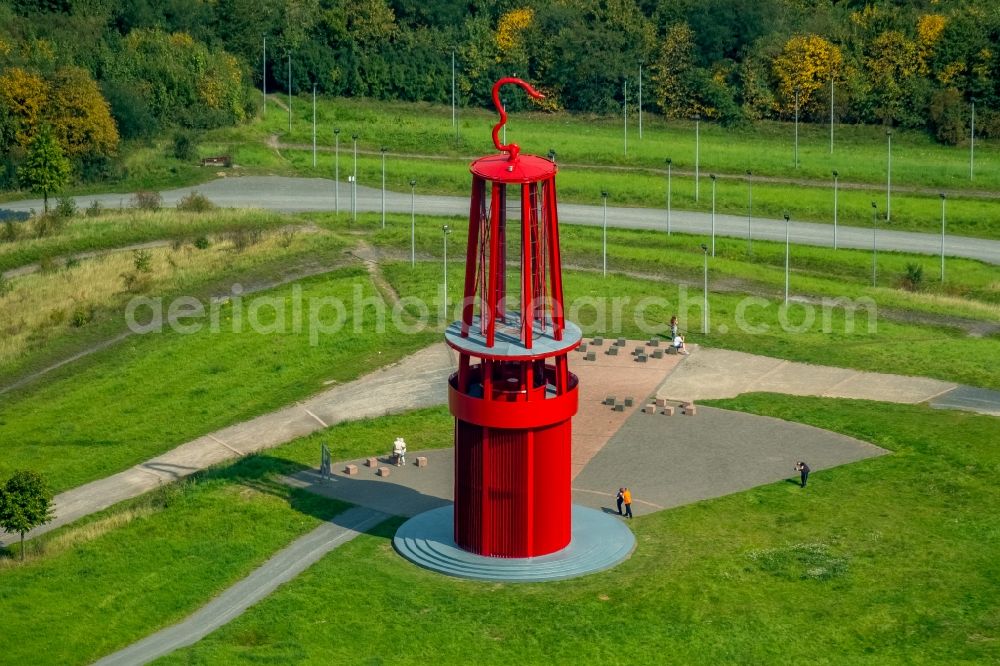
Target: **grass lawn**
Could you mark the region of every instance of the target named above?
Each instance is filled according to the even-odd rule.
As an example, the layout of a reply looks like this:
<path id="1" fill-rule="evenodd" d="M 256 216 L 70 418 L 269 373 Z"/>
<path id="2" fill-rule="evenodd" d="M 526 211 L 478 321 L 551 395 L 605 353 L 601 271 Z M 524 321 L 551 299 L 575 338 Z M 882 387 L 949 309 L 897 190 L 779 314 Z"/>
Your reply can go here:
<path id="1" fill-rule="evenodd" d="M 27 543 L 28 561 L 21 565 L 12 553 L 0 561 L 0 612 L 7 635 L 21 637 L 5 644 L 5 659 L 12 663 L 53 664 L 84 664 L 142 638 L 159 628 L 180 620 L 253 570 L 278 550 L 347 506 L 267 480 L 269 466 L 252 457 L 235 465 L 175 483 Z"/>
<path id="2" fill-rule="evenodd" d="M 317 392 L 329 381 L 347 381 L 423 347 L 439 337 L 435 333 L 395 336 L 391 326 L 380 332 L 374 326 L 375 308 L 358 305 L 355 297 L 378 298 L 364 269 L 350 268 L 261 293 L 284 302 L 286 327 L 275 327 L 275 309 L 262 300 L 257 315 L 261 332 L 252 329 L 251 298 L 235 309 L 230 303 L 219 308 L 220 333 L 212 333 L 207 321 L 200 332 L 186 335 L 169 331 L 133 336 L 124 342 L 51 374 L 51 378 L 4 396 L 0 411 L 0 478 L 17 468 L 30 468 L 44 474 L 57 491 L 113 473 L 198 436 L 285 405 Z M 319 335 L 311 345 L 308 304 L 313 297 L 340 299 L 345 305 L 343 325 L 336 335 Z M 300 289 L 305 320 L 299 331 L 291 324 L 294 291 Z M 325 324 L 332 327 L 338 314 L 330 307 L 317 311 Z M 241 322 L 240 332 L 234 332 L 233 311 Z"/>
<path id="3" fill-rule="evenodd" d="M 804 422 L 869 440 L 894 454 L 813 474 L 807 491 L 785 482 L 638 518 L 632 524 L 639 544 L 631 559 L 610 571 L 580 579 L 539 585 L 493 584 L 450 579 L 407 564 L 394 553 L 389 540 L 399 522 L 388 523 L 332 553 L 243 616 L 193 646 L 165 658 L 160 663 L 453 663 L 698 663 L 990 663 L 999 659 L 1000 520 L 991 508 L 1000 502 L 995 418 L 905 405 L 768 395 L 751 395 L 715 405 Z"/>
<path id="4" fill-rule="evenodd" d="M 88 663 L 183 618 L 246 574 L 292 540 L 341 510 L 345 505 L 275 482 L 272 475 L 317 465 L 321 441 L 329 446 L 334 460 L 351 459 L 383 451 L 387 432 L 405 432 L 415 450 L 449 446 L 451 418 L 444 407 L 415 411 L 381 419 L 345 423 L 268 452 L 193 476 L 26 542 L 27 564 L 20 565 L 16 547 L 0 553 L 0 614 L 12 635 L 39 637 L 34 641 L 19 641 L 6 647 L 6 659 L 41 664 Z"/>
<path id="5" fill-rule="evenodd" d="M 1000 335 L 974 339 L 959 329 L 943 326 L 905 323 L 878 316 L 878 291 L 874 292 L 875 307 L 843 307 L 791 302 L 785 309 L 780 297 L 769 292 L 748 301 L 746 293 L 710 293 L 710 333 L 701 335 L 702 291 L 696 286 L 688 288 L 670 279 L 644 279 L 610 272 L 607 278 L 590 271 L 564 270 L 567 317 L 581 326 L 585 334 L 644 339 L 668 330 L 667 322 L 675 313 L 690 342 L 822 365 L 853 368 L 868 371 L 931 377 L 990 388 L 1000 388 L 1000 365 L 983 359 L 1000 359 Z M 401 296 L 414 296 L 428 303 L 438 303 L 443 267 L 431 264 L 388 263 L 383 271 Z M 452 305 L 460 298 L 465 269 L 457 263 L 449 267 L 449 291 Z M 514 298 L 517 292 L 516 280 L 511 282 L 507 297 Z M 429 321 L 436 325 L 433 308 Z M 715 272 L 712 280 L 725 280 Z M 857 296 L 849 290 L 841 295 Z M 450 319 L 460 318 L 457 310 Z"/>

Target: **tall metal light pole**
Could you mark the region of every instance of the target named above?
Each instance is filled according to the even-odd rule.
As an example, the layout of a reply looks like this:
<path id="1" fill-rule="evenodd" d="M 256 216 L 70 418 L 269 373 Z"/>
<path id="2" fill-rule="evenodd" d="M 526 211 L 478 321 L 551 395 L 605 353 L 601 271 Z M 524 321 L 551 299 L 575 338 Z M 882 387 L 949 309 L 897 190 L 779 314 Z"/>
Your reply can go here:
<path id="1" fill-rule="evenodd" d="M 833 249 L 837 250 L 838 244 L 838 185 L 839 175 L 837 170 L 833 170 L 832 173 L 834 181 L 833 192 Z"/>
<path id="2" fill-rule="evenodd" d="M 785 273 L 784 296 L 784 303 L 787 307 L 789 296 L 789 258 L 790 254 L 789 233 L 789 223 L 790 215 L 786 210 L 783 215 L 785 223 Z"/>
<path id="3" fill-rule="evenodd" d="M 317 165 L 317 159 L 316 130 L 317 126 L 316 121 L 316 90 L 317 86 L 313 82 L 313 115 L 312 119 L 313 123 L 312 131 L 313 155 L 313 168 L 315 169 Z"/>
<path id="4" fill-rule="evenodd" d="M 831 72 L 830 89 L 830 154 L 833 155 L 834 145 L 834 79 Z"/>
<path id="5" fill-rule="evenodd" d="M 642 63 L 639 64 L 638 109 L 638 119 L 639 139 L 641 140 L 643 136 L 642 121 Z"/>
<path id="6" fill-rule="evenodd" d="M 262 69 L 262 94 L 263 92 L 262 116 L 266 115 L 266 61 L 266 33 L 263 36 L 263 46 Z"/>
<path id="7" fill-rule="evenodd" d="M 794 104 L 795 104 L 794 119 L 794 168 L 798 169 L 799 165 L 798 138 L 799 110 L 799 93 L 800 89 L 797 85 L 794 90 L 795 99 Z"/>
<path id="8" fill-rule="evenodd" d="M 334 128 L 335 144 L 335 210 L 337 215 L 339 216 L 339 134 L 341 130 L 338 128 Z"/>
<path id="9" fill-rule="evenodd" d="M 716 175 L 712 174 L 710 176 L 712 184 L 712 204 L 711 227 L 711 253 L 713 257 L 715 257 L 716 215 Z"/>
<path id="10" fill-rule="evenodd" d="M 703 292 L 703 310 L 702 333 L 707 336 L 709 331 L 708 275 L 708 247 L 704 244 L 700 244 L 703 251 L 703 273 L 704 277 Z"/>
<path id="11" fill-rule="evenodd" d="M 940 270 L 941 282 L 943 285 L 945 278 L 945 249 L 946 213 L 946 197 L 945 193 L 940 193 L 941 205 L 941 232 L 940 259 L 941 263 Z"/>
<path id="12" fill-rule="evenodd" d="M 752 255 L 752 170 L 746 170 L 748 189 L 748 255 Z"/>
<path id="13" fill-rule="evenodd" d="M 415 179 L 410 179 L 409 183 L 411 188 L 411 268 L 415 267 L 415 187 L 416 183 Z"/>
<path id="14" fill-rule="evenodd" d="M 667 233 L 669 237 L 671 234 L 671 207 L 672 185 L 671 180 L 672 158 L 666 158 L 667 172 L 667 187 L 666 196 L 667 218 Z"/>
<path id="15" fill-rule="evenodd" d="M 886 130 L 887 140 L 887 185 L 886 196 L 887 200 L 886 213 L 886 221 L 889 222 L 891 218 L 891 146 L 891 141 L 892 131 L 891 128 Z"/>
<path id="16" fill-rule="evenodd" d="M 455 49 L 453 48 L 451 53 L 452 77 L 451 95 L 452 99 L 452 115 L 453 129 L 456 133 L 457 138 L 457 125 L 456 102 L 456 84 L 455 61 Z"/>
<path id="17" fill-rule="evenodd" d="M 291 67 L 291 52 L 289 51 L 287 55 L 288 57 L 288 77 L 287 81 L 288 103 L 288 131 L 291 132 L 292 124 L 292 90 Z"/>
<path id="18" fill-rule="evenodd" d="M 607 203 L 608 193 L 606 190 L 602 190 L 601 194 L 603 202 L 603 223 L 602 246 L 602 273 L 603 277 L 606 277 L 607 269 Z"/>
<path id="19" fill-rule="evenodd" d="M 872 274 L 872 284 L 874 288 L 877 283 L 877 206 L 876 202 L 872 201 L 871 204 L 873 211 L 873 251 Z"/>
<path id="20" fill-rule="evenodd" d="M 358 137 L 357 133 L 352 135 L 353 145 L 353 166 L 352 185 L 351 189 L 352 195 L 351 205 L 352 213 L 352 221 L 356 221 L 357 209 L 356 195 L 357 181 L 357 141 Z"/>
<path id="21" fill-rule="evenodd" d="M 447 257 L 448 241 L 448 237 L 451 232 L 449 225 L 446 224 L 441 227 L 443 234 L 443 261 L 444 283 L 444 307 L 446 314 L 447 312 L 449 303 L 448 292 L 448 262 Z"/>
<path id="22" fill-rule="evenodd" d="M 695 201 L 698 202 L 700 198 L 699 195 L 700 176 L 699 172 L 700 166 L 700 115 L 696 114 L 695 118 L 696 132 L 695 157 Z"/>
<path id="23" fill-rule="evenodd" d="M 627 77 L 624 82 L 623 116 L 624 122 L 624 153 L 627 157 L 627 146 L 628 148 L 627 139 L 628 136 L 627 131 L 627 119 L 628 113 L 627 108 Z"/>
<path id="24" fill-rule="evenodd" d="M 975 128 L 975 101 L 972 99 L 971 106 L 971 114 L 970 137 L 970 180 L 972 180 L 974 176 L 974 150 Z"/>
<path id="25" fill-rule="evenodd" d="M 385 199 L 386 193 L 386 181 L 385 158 L 387 148 L 383 145 L 380 149 L 381 155 L 382 179 L 381 204 L 381 221 L 382 229 L 385 230 L 386 218 L 386 203 Z"/>

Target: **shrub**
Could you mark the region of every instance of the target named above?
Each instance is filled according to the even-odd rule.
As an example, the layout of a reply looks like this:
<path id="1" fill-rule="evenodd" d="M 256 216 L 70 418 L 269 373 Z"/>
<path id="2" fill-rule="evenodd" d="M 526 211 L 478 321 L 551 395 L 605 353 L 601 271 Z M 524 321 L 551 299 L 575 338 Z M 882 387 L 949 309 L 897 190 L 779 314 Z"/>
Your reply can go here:
<path id="1" fill-rule="evenodd" d="M 949 145 L 956 145 L 968 135 L 963 115 L 965 111 L 965 104 L 958 90 L 954 88 L 946 88 L 935 92 L 931 95 L 928 107 L 928 124 L 939 142 Z"/>
<path id="2" fill-rule="evenodd" d="M 921 289 L 923 284 L 923 269 L 921 264 L 911 263 L 906 264 L 906 271 L 901 280 L 903 288 L 912 291 L 917 291 Z"/>
<path id="3" fill-rule="evenodd" d="M 150 279 L 148 275 L 135 272 L 127 272 L 121 274 L 124 290 L 129 293 L 138 293 L 147 289 L 150 284 Z"/>
<path id="4" fill-rule="evenodd" d="M 148 273 L 152 272 L 152 254 L 147 250 L 140 250 L 133 251 L 133 262 L 136 270 L 141 273 Z"/>
<path id="5" fill-rule="evenodd" d="M 7 242 L 15 242 L 21 235 L 21 227 L 12 220 L 6 220 L 4 223 L 2 232 L 0 232 L 0 241 Z"/>
<path id="6" fill-rule="evenodd" d="M 173 141 L 173 156 L 179 160 L 186 161 L 193 161 L 197 155 L 197 147 L 190 134 L 183 132 L 175 135 Z"/>
<path id="7" fill-rule="evenodd" d="M 176 207 L 178 210 L 197 213 L 210 211 L 215 208 L 214 203 L 204 195 L 197 192 L 193 191 L 179 201 Z"/>
<path id="8" fill-rule="evenodd" d="M 1 298 L 9 293 L 13 290 L 13 286 L 10 280 L 4 277 L 2 273 L 0 273 L 0 298 Z"/>
<path id="9" fill-rule="evenodd" d="M 233 244 L 233 249 L 238 252 L 243 252 L 249 247 L 255 245 L 261 241 L 263 234 L 262 228 L 250 228 L 248 229 L 239 229 L 228 234 L 228 238 Z"/>
<path id="10" fill-rule="evenodd" d="M 35 218 L 33 222 L 33 229 L 35 237 L 40 238 L 59 234 L 64 230 L 66 223 L 66 218 L 60 216 L 54 213 L 44 213 Z"/>
<path id="11" fill-rule="evenodd" d="M 281 247 L 286 248 L 290 247 L 294 239 L 296 231 L 295 229 L 286 229 L 281 232 L 281 237 L 279 243 Z"/>
<path id="12" fill-rule="evenodd" d="M 135 209 L 155 211 L 162 207 L 162 197 L 158 192 L 152 191 L 137 191 L 130 200 L 130 207 Z"/>
<path id="13" fill-rule="evenodd" d="M 91 322 L 94 317 L 94 307 L 80 304 L 75 307 L 70 317 L 69 322 L 72 327 L 79 328 Z"/>
<path id="14" fill-rule="evenodd" d="M 64 195 L 58 199 L 54 214 L 58 217 L 66 219 L 67 218 L 71 218 L 77 213 L 77 207 L 74 198 L 67 195 Z"/>
<path id="15" fill-rule="evenodd" d="M 202 250 L 206 249 L 210 246 L 210 242 L 207 236 L 202 235 L 198 237 L 194 240 L 193 245 L 198 249 Z"/>
<path id="16" fill-rule="evenodd" d="M 101 215 L 103 211 L 103 208 L 99 201 L 93 200 L 90 206 L 86 209 L 86 213 L 85 213 L 87 217 L 96 217 Z"/>

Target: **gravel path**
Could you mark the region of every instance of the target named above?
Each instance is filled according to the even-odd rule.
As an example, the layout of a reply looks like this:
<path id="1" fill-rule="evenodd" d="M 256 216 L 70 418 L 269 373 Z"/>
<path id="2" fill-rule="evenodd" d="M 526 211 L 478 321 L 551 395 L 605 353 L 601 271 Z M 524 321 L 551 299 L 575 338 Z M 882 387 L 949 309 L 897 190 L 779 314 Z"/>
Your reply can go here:
<path id="1" fill-rule="evenodd" d="M 217 179 L 200 185 L 161 192 L 165 206 L 172 206 L 193 191 L 199 191 L 221 207 L 258 208 L 291 212 L 314 211 L 331 211 L 334 207 L 334 181 L 320 178 L 298 178 L 271 176 L 253 176 Z M 940 253 L 940 235 L 932 234 L 883 230 L 878 233 L 879 249 L 934 255 Z M 666 230 L 666 216 L 662 209 L 608 207 L 608 226 L 624 228 Z M 948 235 L 945 246 L 945 255 L 971 258 L 1000 265 L 1000 241 Z M 415 201 L 416 212 L 422 215 L 448 215 L 466 217 L 468 213 L 468 197 L 417 194 Z M 789 224 L 791 243 L 832 247 L 833 225 L 793 221 Z M 559 207 L 560 222 L 597 226 L 603 225 L 603 209 L 599 206 L 562 203 Z M 675 210 L 672 214 L 672 229 L 677 232 L 707 234 L 711 228 L 712 214 Z M 871 229 L 841 225 L 838 231 L 838 246 L 846 248 L 871 249 L 873 238 Z M 783 241 L 785 236 L 784 220 L 753 218 L 753 237 L 760 240 Z M 747 220 L 744 216 L 717 214 L 716 219 L 716 235 L 746 238 Z M 357 208 L 361 211 L 381 211 L 381 190 L 358 185 L 357 190 Z M 410 193 L 386 192 L 386 210 L 395 213 L 410 213 Z M 123 193 L 80 196 L 76 204 L 85 206 L 95 199 L 107 207 L 117 207 L 131 195 Z M 23 211 L 41 208 L 41 199 L 8 202 L 4 208 Z M 350 190 L 345 181 L 340 184 L 341 206 L 345 211 L 350 210 Z"/>

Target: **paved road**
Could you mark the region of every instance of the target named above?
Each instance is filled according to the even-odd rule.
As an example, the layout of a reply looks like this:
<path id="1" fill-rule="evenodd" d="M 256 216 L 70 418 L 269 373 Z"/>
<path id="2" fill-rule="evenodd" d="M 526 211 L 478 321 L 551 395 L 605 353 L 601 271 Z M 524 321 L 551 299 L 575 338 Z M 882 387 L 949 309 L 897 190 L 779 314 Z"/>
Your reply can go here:
<path id="1" fill-rule="evenodd" d="M 183 647 L 190 645 L 233 620 L 253 605 L 266 597 L 281 585 L 293 579 L 326 554 L 388 518 L 388 514 L 362 507 L 355 507 L 340 514 L 292 543 L 250 574 L 181 622 L 160 631 L 96 662 L 98 666 L 134 666 L 150 662 Z"/>
<path id="2" fill-rule="evenodd" d="M 195 189 L 221 207 L 249 207 L 292 212 L 334 210 L 336 200 L 334 180 L 267 176 L 257 177 L 223 178 L 197 186 L 162 192 L 164 205 L 171 206 Z M 879 249 L 936 255 L 940 253 L 940 235 L 883 230 L 878 233 Z M 624 228 L 666 230 L 666 215 L 664 209 L 626 208 L 608 207 L 608 226 Z M 948 236 L 945 245 L 946 255 L 976 259 L 1000 265 L 1000 241 Z M 414 201 L 416 212 L 423 215 L 451 215 L 467 217 L 469 204 L 467 197 L 427 195 L 417 195 Z M 789 234 L 792 243 L 832 247 L 833 225 L 791 221 Z M 559 208 L 561 222 L 596 226 L 603 225 L 603 209 L 599 206 L 562 203 Z M 709 234 L 711 229 L 711 214 L 674 210 L 671 221 L 672 230 L 686 233 Z M 838 247 L 870 249 L 873 242 L 872 230 L 858 227 L 839 226 Z M 753 218 L 752 231 L 754 239 L 783 241 L 785 236 L 784 220 Z M 716 219 L 716 235 L 745 238 L 747 233 L 747 217 L 717 214 Z M 381 190 L 357 186 L 356 205 L 359 211 L 381 211 Z M 94 199 L 109 207 L 127 206 L 130 195 L 125 192 L 78 197 L 77 206 L 86 207 Z M 410 193 L 386 192 L 386 211 L 397 213 L 409 213 L 411 209 Z M 8 202 L 3 207 L 15 210 L 41 209 L 41 199 Z M 351 192 L 346 182 L 340 182 L 340 211 L 348 214 L 351 209 Z"/>

